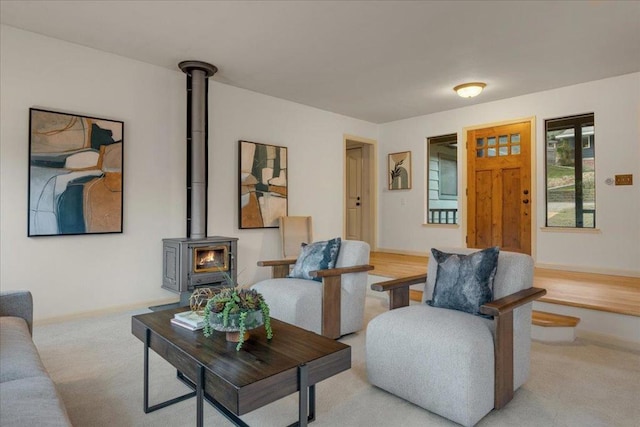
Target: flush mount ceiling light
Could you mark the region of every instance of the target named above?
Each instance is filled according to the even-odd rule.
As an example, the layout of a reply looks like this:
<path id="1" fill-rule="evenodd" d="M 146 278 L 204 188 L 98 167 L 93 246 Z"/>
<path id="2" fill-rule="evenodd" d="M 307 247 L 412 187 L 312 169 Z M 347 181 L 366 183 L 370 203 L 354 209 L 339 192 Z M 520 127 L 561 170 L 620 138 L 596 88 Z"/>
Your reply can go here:
<path id="1" fill-rule="evenodd" d="M 457 92 L 458 95 L 464 98 L 470 98 L 479 95 L 486 86 L 486 83 L 478 82 L 474 82 L 470 83 L 467 83 L 455 86 L 453 89 Z"/>

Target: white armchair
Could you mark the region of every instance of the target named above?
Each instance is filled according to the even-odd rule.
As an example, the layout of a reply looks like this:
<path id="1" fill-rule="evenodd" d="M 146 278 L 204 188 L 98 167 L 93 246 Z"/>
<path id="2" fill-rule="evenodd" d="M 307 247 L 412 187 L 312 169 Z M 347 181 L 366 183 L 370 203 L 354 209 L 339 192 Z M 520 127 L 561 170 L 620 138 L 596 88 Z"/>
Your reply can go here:
<path id="1" fill-rule="evenodd" d="M 480 312 L 493 318 L 486 318 L 465 312 L 446 308 L 433 307 L 424 303 L 432 298 L 438 267 L 436 260 L 430 259 L 427 274 L 373 284 L 373 290 L 390 292 L 390 310 L 371 320 L 368 325 L 366 339 L 366 358 L 368 378 L 371 383 L 419 406 L 466 426 L 474 425 L 494 408 L 500 409 L 510 401 L 514 393 L 528 378 L 530 353 L 532 301 L 545 294 L 545 289 L 532 288 L 533 274 L 533 260 L 529 255 L 500 251 L 493 283 L 493 301 L 480 306 Z M 424 283 L 423 304 L 409 306 L 409 285 Z M 443 250 L 448 253 L 469 254 L 477 250 L 456 248 Z"/>
<path id="2" fill-rule="evenodd" d="M 363 328 L 365 301 L 368 271 L 374 269 L 369 263 L 370 246 L 366 243 L 361 241 L 342 240 L 335 268 L 311 272 L 311 276 L 322 278 L 321 282 L 311 280 L 287 277 L 290 265 L 295 264 L 296 260 L 259 261 L 257 265 L 272 267 L 272 278 L 254 284 L 251 288 L 261 293 L 269 306 L 272 317 L 308 330 L 334 339 L 359 330 Z"/>

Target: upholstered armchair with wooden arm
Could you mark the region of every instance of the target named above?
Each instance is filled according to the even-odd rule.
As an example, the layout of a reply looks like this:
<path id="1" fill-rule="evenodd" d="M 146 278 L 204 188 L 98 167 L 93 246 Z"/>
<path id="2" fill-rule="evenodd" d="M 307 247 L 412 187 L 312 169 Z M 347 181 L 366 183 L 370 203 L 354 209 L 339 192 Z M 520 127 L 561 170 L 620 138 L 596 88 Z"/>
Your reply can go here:
<path id="1" fill-rule="evenodd" d="M 437 261 L 430 259 L 427 274 L 392 280 L 371 285 L 372 290 L 389 292 L 389 311 L 371 320 L 368 325 L 366 339 L 366 355 L 368 378 L 371 383 L 428 410 L 466 426 L 474 425 L 494 408 L 500 409 L 512 399 L 515 390 L 525 383 L 529 374 L 532 301 L 547 293 L 544 289 L 533 288 L 533 260 L 529 255 L 500 251 L 493 283 L 493 300 L 480 306 L 480 313 L 494 318 L 487 318 L 461 311 L 427 305 L 426 301 L 432 299 L 438 268 Z M 409 286 L 425 283 L 422 304 L 409 305 Z M 478 250 L 455 248 L 441 251 L 466 255 Z"/>
<path id="2" fill-rule="evenodd" d="M 310 276 L 323 279 L 319 281 L 288 277 L 291 265 L 295 264 L 296 260 L 259 261 L 257 265 L 272 268 L 272 278 L 257 283 L 251 287 L 261 293 L 269 306 L 272 317 L 333 339 L 363 329 L 364 313 L 368 271 L 374 269 L 369 263 L 370 248 L 367 243 L 359 241 L 342 240 L 335 268 L 313 271 Z"/>

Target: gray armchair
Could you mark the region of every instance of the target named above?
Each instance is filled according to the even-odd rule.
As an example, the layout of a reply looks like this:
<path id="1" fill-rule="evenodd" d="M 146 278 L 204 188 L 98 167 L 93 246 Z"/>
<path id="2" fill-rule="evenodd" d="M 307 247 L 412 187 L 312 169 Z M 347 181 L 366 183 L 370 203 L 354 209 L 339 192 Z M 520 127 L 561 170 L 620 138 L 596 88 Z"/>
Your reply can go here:
<path id="1" fill-rule="evenodd" d="M 257 265 L 272 267 L 272 278 L 254 284 L 251 288 L 261 293 L 269 306 L 272 317 L 333 339 L 362 329 L 363 323 L 368 271 L 374 269 L 369 263 L 370 246 L 365 242 L 342 240 L 335 268 L 311 272 L 312 277 L 322 278 L 322 282 L 288 277 L 290 265 L 295 264 L 296 259 L 289 259 L 273 261 L 260 261 Z"/>
<path id="2" fill-rule="evenodd" d="M 437 262 L 429 262 L 427 274 L 373 284 L 371 288 L 377 291 L 390 291 L 390 310 L 371 320 L 368 325 L 366 339 L 366 358 L 368 378 L 372 384 L 426 409 L 463 425 L 474 425 L 494 408 L 500 409 L 510 401 L 515 390 L 525 383 L 529 374 L 532 301 L 547 293 L 544 289 L 533 288 L 533 261 L 530 256 L 511 252 L 500 252 L 493 285 L 494 301 L 481 306 L 480 312 L 493 318 L 485 318 L 461 311 L 429 306 L 423 302 L 431 299 L 437 273 Z M 409 305 L 409 285 L 425 283 L 422 305 Z M 450 253 L 469 254 L 477 250 L 456 248 L 442 250 Z"/>

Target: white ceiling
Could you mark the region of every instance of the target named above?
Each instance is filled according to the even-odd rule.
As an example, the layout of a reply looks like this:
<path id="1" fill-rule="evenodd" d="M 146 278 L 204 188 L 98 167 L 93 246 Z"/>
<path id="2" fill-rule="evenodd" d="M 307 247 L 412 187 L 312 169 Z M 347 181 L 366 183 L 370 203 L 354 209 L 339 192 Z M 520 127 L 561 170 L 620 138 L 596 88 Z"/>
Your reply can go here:
<path id="1" fill-rule="evenodd" d="M 255 2 L 233 1 L 0 1 L 1 23 L 175 70 L 181 60 L 201 60 L 216 65 L 220 70 L 212 79 L 231 85 L 376 123 L 381 123 L 544 90 L 640 71 L 640 1 L 448 1 L 345 1 L 299 1 Z M 451 88 L 456 84 L 480 80 L 489 85 L 479 97 L 465 100 L 456 96 Z"/>

